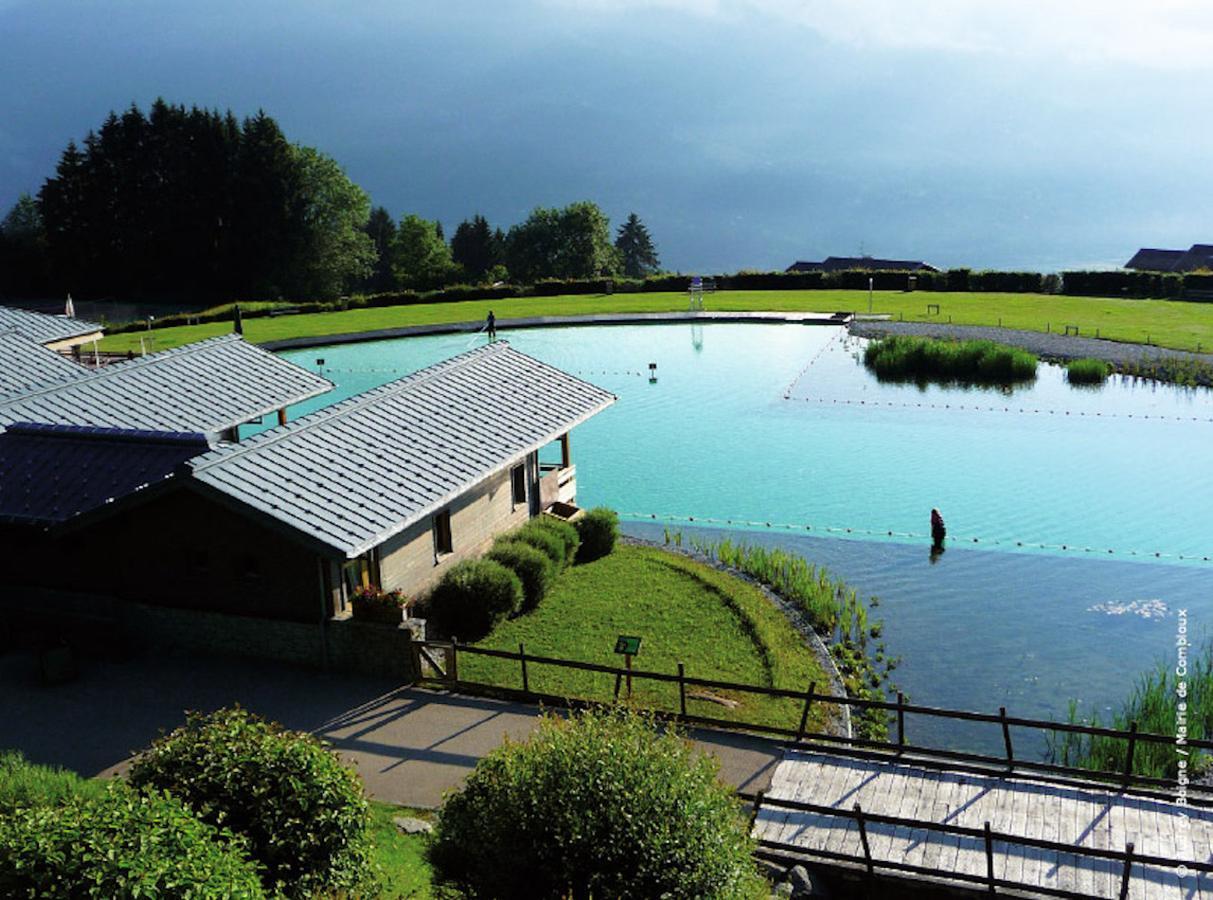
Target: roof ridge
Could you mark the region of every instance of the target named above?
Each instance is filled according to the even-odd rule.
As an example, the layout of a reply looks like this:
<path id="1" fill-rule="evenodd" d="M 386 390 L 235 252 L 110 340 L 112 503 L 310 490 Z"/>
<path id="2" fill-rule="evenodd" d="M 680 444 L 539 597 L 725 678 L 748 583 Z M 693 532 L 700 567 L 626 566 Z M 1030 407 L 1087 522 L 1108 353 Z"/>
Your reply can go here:
<path id="1" fill-rule="evenodd" d="M 92 426 L 29 422 L 17 422 L 7 426 L 6 432 L 13 435 L 36 436 L 45 438 L 99 440 L 125 442 L 155 443 L 169 445 L 181 444 L 211 446 L 206 436 L 199 432 L 165 431 L 146 429 L 130 429 L 107 426 Z"/>
<path id="2" fill-rule="evenodd" d="M 460 368 L 476 359 L 512 348 L 507 340 L 501 340 L 438 362 L 396 380 L 356 395 L 338 403 L 315 411 L 285 426 L 270 429 L 244 442 L 217 448 L 211 451 L 215 459 L 201 460 L 192 469 L 197 472 L 271 445 L 358 411 L 389 396 L 397 394 L 425 383 L 441 374 Z"/>
<path id="3" fill-rule="evenodd" d="M 173 348 L 168 349 L 111 366 L 101 367 L 81 377 L 40 386 L 36 389 L 24 392 L 9 398 L 0 398 L 0 408 L 17 404 L 58 390 L 66 386 L 82 385 L 104 379 L 116 373 L 152 365 L 172 355 L 174 358 L 191 354 L 206 346 L 243 339 L 239 334 L 221 335 Z M 257 346 L 250 343 L 250 347 Z"/>

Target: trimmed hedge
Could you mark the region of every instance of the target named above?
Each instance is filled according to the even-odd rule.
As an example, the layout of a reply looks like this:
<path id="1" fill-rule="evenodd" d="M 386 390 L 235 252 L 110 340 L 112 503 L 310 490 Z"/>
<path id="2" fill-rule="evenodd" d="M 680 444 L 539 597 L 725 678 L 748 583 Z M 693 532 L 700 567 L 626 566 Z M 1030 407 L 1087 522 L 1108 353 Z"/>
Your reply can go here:
<path id="1" fill-rule="evenodd" d="M 540 602 L 547 591 L 557 569 L 548 556 L 532 545 L 518 540 L 506 539 L 495 544 L 484 558 L 500 563 L 518 576 L 523 588 L 523 610 L 533 610 Z"/>
<path id="2" fill-rule="evenodd" d="M 555 573 L 559 573 L 564 567 L 567 561 L 566 554 L 566 542 L 551 530 L 537 524 L 532 520 L 509 535 L 510 539 L 528 544 L 540 551 L 551 561 Z"/>
<path id="3" fill-rule="evenodd" d="M 477 897 L 558 899 L 563 898 L 751 898 L 769 895 L 754 866 L 747 821 L 731 789 L 718 780 L 718 763 L 679 736 L 657 728 L 649 716 L 621 711 L 575 713 L 569 720 L 545 715 L 535 733 L 521 744 L 509 740 L 480 761 L 458 792 L 446 797 L 428 855 L 439 879 Z"/>
<path id="4" fill-rule="evenodd" d="M 187 805 L 203 821 L 217 827 L 229 828 L 247 840 L 248 853 L 262 866 L 263 883 L 268 891 L 298 897 L 342 891 L 356 893 L 368 886 L 370 877 L 369 807 L 358 775 L 326 750 L 314 736 L 301 732 L 290 732 L 236 707 L 207 714 L 189 713 L 186 724 L 158 740 L 135 758 L 128 777 L 133 786 L 167 791 Z"/>
<path id="5" fill-rule="evenodd" d="M 575 525 L 551 515 L 541 515 L 531 520 L 529 525 L 538 528 L 545 529 L 555 535 L 563 542 L 565 551 L 564 556 L 567 565 L 575 560 L 580 543 L 580 537 Z"/>
<path id="6" fill-rule="evenodd" d="M 265 896 L 255 866 L 243 855 L 244 841 L 227 829 L 219 829 L 196 818 L 179 800 L 159 791 L 139 792 L 115 781 L 99 797 L 74 797 L 65 803 L 22 806 L 0 816 L 0 895 L 7 897 L 143 897 L 188 898 L 213 897 L 256 898 Z"/>
<path id="7" fill-rule="evenodd" d="M 428 601 L 429 617 L 443 634 L 474 642 L 489 634 L 500 621 L 520 610 L 524 596 L 522 583 L 514 572 L 497 562 L 486 559 L 461 561 L 446 573 L 431 592 Z"/>
<path id="8" fill-rule="evenodd" d="M 591 561 L 612 553 L 618 536 L 618 516 L 614 511 L 606 507 L 597 507 L 590 510 L 575 523 L 582 542 L 578 556 L 578 562 Z"/>

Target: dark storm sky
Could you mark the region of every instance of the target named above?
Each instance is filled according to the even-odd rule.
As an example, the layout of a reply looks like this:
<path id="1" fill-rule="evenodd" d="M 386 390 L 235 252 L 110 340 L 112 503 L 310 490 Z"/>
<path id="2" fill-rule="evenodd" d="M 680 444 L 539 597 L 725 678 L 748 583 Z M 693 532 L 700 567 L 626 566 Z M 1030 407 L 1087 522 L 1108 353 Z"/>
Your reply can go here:
<path id="1" fill-rule="evenodd" d="M 922 258 L 940 265 L 1035 268 L 1121 264 L 1139 245 L 1178 247 L 1213 239 L 1213 17 L 1196 2 L 1162 2 L 1153 10 L 1120 2 L 1049 4 L 1026 0 L 907 2 L 756 0 L 568 0 L 331 3 L 273 0 L 179 3 L 172 0 L 0 0 L 0 206 L 39 188 L 68 140 L 81 138 L 111 110 L 154 100 L 231 109 L 242 117 L 263 108 L 280 122 L 290 139 L 321 148 L 395 216 L 413 211 L 451 226 L 478 211 L 507 228 L 533 208 L 592 198 L 617 222 L 633 209 L 649 224 L 667 267 L 688 271 L 782 268 L 794 260 L 855 253 Z"/>

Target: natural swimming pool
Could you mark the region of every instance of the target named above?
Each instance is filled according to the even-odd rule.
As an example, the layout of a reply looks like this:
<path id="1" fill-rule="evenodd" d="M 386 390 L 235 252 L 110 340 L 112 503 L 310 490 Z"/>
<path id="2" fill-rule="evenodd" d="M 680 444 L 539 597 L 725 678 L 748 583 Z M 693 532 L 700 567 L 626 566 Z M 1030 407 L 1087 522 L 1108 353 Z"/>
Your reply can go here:
<path id="1" fill-rule="evenodd" d="M 783 545 L 827 566 L 865 595 L 880 596 L 888 651 L 904 658 L 895 680 L 919 703 L 1064 718 L 1070 697 L 1087 713 L 1120 703 L 1138 673 L 1172 652 L 1178 607 L 1199 636 L 1213 611 L 1213 478 L 1207 447 L 1213 434 L 1211 393 L 1117 381 L 1097 390 L 1070 388 L 1058 370 L 1043 366 L 1035 385 L 1005 394 L 1000 391 L 879 384 L 854 359 L 862 343 L 837 329 L 783 323 L 539 328 L 506 335 L 515 347 L 616 392 L 619 403 L 575 431 L 573 442 L 581 505 L 607 504 L 623 512 L 631 532 L 661 540 L 664 527 L 689 532 L 706 525 L 737 538 Z M 312 403 L 313 408 L 378 385 L 483 342 L 483 337 L 448 335 L 296 351 L 284 355 L 314 370 L 318 357 L 339 390 Z M 931 507 L 942 509 L 952 537 L 947 552 L 932 565 L 924 536 Z M 987 741 L 953 729 L 946 737 L 969 744 Z M 938 726 L 911 722 L 924 738 Z M 657 363 L 657 383 L 648 381 L 648 363 Z"/>

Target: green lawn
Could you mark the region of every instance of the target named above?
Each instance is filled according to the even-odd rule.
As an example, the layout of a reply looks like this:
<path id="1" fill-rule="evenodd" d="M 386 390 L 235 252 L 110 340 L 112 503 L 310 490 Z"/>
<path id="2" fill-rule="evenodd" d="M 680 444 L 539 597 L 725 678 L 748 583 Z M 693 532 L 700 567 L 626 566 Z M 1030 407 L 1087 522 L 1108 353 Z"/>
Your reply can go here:
<path id="1" fill-rule="evenodd" d="M 428 898 L 432 896 L 432 872 L 424 856 L 426 836 L 405 834 L 399 831 L 392 820 L 399 815 L 427 819 L 433 818 L 428 812 L 399 807 L 377 801 L 371 801 L 373 858 L 381 874 L 381 898 Z"/>
<path id="2" fill-rule="evenodd" d="M 1213 305 L 1172 301 L 1073 297 L 1033 294 L 918 292 L 875 292 L 872 311 L 912 320 L 988 325 L 1035 330 L 1064 330 L 1065 325 L 1078 325 L 1082 334 L 1132 342 L 1146 342 L 1182 349 L 1213 349 Z M 324 336 L 413 325 L 482 321 L 491 308 L 500 320 L 524 316 L 676 311 L 688 308 L 685 293 L 638 293 L 606 295 L 585 295 L 454 302 L 245 319 L 245 336 L 254 343 L 304 336 Z M 863 291 L 726 291 L 706 296 L 705 307 L 710 311 L 868 311 L 868 294 Z M 116 335 L 103 339 L 101 349 L 122 352 L 139 349 L 142 336 L 150 350 L 166 349 L 231 331 L 231 323 L 219 322 Z M 939 304 L 939 314 L 926 315 L 927 304 Z"/>
<path id="3" fill-rule="evenodd" d="M 681 661 L 688 676 L 805 691 L 811 681 L 824 693 L 827 683 L 819 663 L 780 611 L 756 587 L 684 557 L 651 548 L 620 544 L 610 556 L 566 569 L 535 611 L 504 623 L 476 646 L 517 651 L 522 642 L 528 653 L 619 666 L 624 660 L 613 652 L 617 635 L 640 635 L 644 641 L 634 664 L 636 669 L 675 674 Z M 802 703 L 722 690 L 715 695 L 739 703 L 735 709 L 707 699 L 690 699 L 689 714 L 797 728 Z M 529 663 L 530 690 L 566 698 L 611 699 L 614 691 L 614 676 Z M 519 663 L 469 654 L 459 656 L 460 679 L 521 688 Z M 673 712 L 679 709 L 678 685 L 639 680 L 633 685 L 636 702 Z M 817 729 L 824 724 L 826 711 L 818 706 L 812 723 Z"/>

